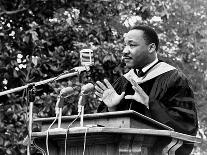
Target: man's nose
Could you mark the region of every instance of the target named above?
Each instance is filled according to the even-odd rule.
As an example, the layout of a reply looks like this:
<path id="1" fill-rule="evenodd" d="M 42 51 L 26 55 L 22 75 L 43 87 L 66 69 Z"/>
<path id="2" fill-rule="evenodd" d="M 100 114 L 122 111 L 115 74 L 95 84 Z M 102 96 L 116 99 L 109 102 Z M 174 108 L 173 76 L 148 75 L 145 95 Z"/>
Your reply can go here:
<path id="1" fill-rule="evenodd" d="M 130 52 L 129 48 L 130 47 L 126 45 L 123 51 L 124 55 L 125 54 Z"/>

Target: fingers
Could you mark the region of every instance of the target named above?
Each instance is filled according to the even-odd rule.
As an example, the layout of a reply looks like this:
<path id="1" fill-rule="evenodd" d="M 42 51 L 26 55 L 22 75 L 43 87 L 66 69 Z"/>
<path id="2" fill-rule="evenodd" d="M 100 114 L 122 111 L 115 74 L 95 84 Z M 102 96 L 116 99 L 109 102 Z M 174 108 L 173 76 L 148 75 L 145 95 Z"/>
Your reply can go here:
<path id="1" fill-rule="evenodd" d="M 132 87 L 137 93 L 142 94 L 144 92 L 142 88 L 139 86 L 137 82 L 132 79 L 131 80 L 133 86 Z"/>
<path id="2" fill-rule="evenodd" d="M 122 99 L 123 97 L 124 99 L 124 94 L 126 93 L 123 93 L 120 95 L 117 94 L 113 87 L 106 78 L 105 80 L 104 78 L 104 83 L 103 83 L 99 81 L 96 82 L 96 86 L 95 87 L 96 91 L 95 92 L 96 96 L 100 98 L 105 99 L 106 97 L 110 99 L 112 95 L 116 96 L 120 96 L 118 97 Z"/>
<path id="3" fill-rule="evenodd" d="M 144 92 L 142 88 L 138 85 L 138 86 L 135 87 L 135 89 L 136 91 L 141 93 Z"/>
<path id="4" fill-rule="evenodd" d="M 106 90 L 107 88 L 102 82 L 98 81 L 96 83 L 99 88 L 103 90 Z"/>
<path id="5" fill-rule="evenodd" d="M 106 78 L 105 80 L 104 78 L 104 81 L 107 87 L 109 88 L 113 88 L 113 87 Z"/>
<path id="6" fill-rule="evenodd" d="M 131 87 L 138 93 L 140 93 L 140 91 L 137 87 L 133 86 Z"/>
<path id="7" fill-rule="evenodd" d="M 140 87 L 137 82 L 132 79 L 131 80 L 131 81 L 133 85 L 133 86 L 138 87 Z"/>
<path id="8" fill-rule="evenodd" d="M 108 82 L 109 81 L 105 79 L 105 81 L 104 79 L 105 84 L 99 81 L 96 82 L 97 85 L 95 87 L 96 90 L 95 95 L 99 97 L 100 98 L 104 97 L 103 96 L 104 91 L 106 91 L 108 89 L 113 88 L 112 85 Z"/>
<path id="9" fill-rule="evenodd" d="M 140 95 L 146 95 L 146 94 L 143 89 L 139 86 L 139 84 L 132 79 L 131 80 L 132 84 L 133 84 L 132 88 Z"/>
<path id="10" fill-rule="evenodd" d="M 105 84 L 101 83 L 103 82 L 97 81 L 96 83 L 97 85 L 95 87 L 96 91 L 98 91 L 100 93 L 104 93 L 102 92 L 108 89 L 113 89 L 113 87 L 109 82 L 107 79 L 104 79 Z"/>
<path id="11" fill-rule="evenodd" d="M 137 93 L 138 94 L 143 97 L 147 96 L 146 95 L 146 94 L 140 86 L 137 87 L 133 86 L 132 87 Z"/>
<path id="12" fill-rule="evenodd" d="M 135 86 L 136 90 L 137 91 L 142 92 L 143 90 L 138 84 L 137 82 L 132 79 L 131 80 L 131 81 L 133 85 L 134 88 Z"/>
<path id="13" fill-rule="evenodd" d="M 103 93 L 103 88 L 102 90 L 99 86 L 95 85 L 95 88 L 97 92 L 102 93 Z"/>
<path id="14" fill-rule="evenodd" d="M 135 82 L 132 78 L 131 81 L 133 86 L 132 87 L 135 91 L 139 93 L 139 92 L 143 92 L 143 89 L 139 86 L 137 82 Z"/>
<path id="15" fill-rule="evenodd" d="M 102 98 L 103 95 L 101 94 L 103 93 L 95 92 L 95 95 L 99 97 L 100 98 Z"/>

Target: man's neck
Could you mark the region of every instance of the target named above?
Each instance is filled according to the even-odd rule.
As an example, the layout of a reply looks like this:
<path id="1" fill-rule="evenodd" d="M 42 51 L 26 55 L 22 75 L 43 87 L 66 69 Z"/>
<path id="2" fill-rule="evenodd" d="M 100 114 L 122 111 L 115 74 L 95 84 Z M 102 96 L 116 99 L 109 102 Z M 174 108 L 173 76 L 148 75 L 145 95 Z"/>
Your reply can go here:
<path id="1" fill-rule="evenodd" d="M 156 56 L 155 60 L 150 63 L 142 68 L 142 71 L 145 72 L 146 71 L 152 66 L 156 63 L 158 62 L 158 58 Z"/>

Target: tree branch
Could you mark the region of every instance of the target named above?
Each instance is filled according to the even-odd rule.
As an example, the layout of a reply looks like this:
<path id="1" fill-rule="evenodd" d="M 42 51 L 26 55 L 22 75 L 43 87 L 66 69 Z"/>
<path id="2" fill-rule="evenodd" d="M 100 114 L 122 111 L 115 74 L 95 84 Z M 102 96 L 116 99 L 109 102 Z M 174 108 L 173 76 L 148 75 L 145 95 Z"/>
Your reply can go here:
<path id="1" fill-rule="evenodd" d="M 27 10 L 29 8 L 23 8 L 25 9 L 21 9 L 12 11 L 6 11 L 0 12 L 0 16 L 4 15 L 5 14 L 10 15 L 14 14 Z"/>
<path id="2" fill-rule="evenodd" d="M 30 4 L 30 5 L 25 8 L 17 10 L 9 11 L 3 10 L 5 11 L 0 12 L 0 16 L 4 15 L 5 14 L 9 15 L 16 14 L 20 12 L 26 11 L 27 10 L 32 7 L 33 7 L 33 5 L 39 2 L 41 2 L 41 0 L 39 1 L 35 1 Z"/>

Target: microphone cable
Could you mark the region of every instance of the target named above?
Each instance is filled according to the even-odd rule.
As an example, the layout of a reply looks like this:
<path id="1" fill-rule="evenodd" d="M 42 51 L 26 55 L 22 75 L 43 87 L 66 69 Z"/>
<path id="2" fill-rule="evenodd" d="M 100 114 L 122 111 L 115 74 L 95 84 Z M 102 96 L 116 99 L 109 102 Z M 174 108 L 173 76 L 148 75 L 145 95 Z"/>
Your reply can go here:
<path id="1" fill-rule="evenodd" d="M 49 136 L 49 131 L 50 129 L 54 124 L 58 118 L 58 115 L 60 114 L 56 113 L 55 119 L 53 121 L 49 127 L 48 126 L 46 137 L 46 145 L 47 155 L 49 155 L 49 146 L 48 142 Z M 68 132 L 71 125 L 80 117 L 80 112 L 77 117 L 68 125 L 66 132 L 66 140 L 67 138 L 67 132 Z M 67 96 L 65 97 L 63 98 L 65 98 L 69 97 Z M 66 144 L 65 145 L 66 147 Z"/>
<path id="2" fill-rule="evenodd" d="M 47 155 L 49 155 L 49 144 L 48 146 L 49 133 L 50 128 L 53 126 L 56 121 L 58 117 L 58 115 L 57 113 L 55 118 L 51 124 L 48 128 L 46 132 L 47 132 L 46 137 L 46 145 Z"/>
<path id="3" fill-rule="evenodd" d="M 90 127 L 86 127 L 86 129 L 84 137 L 84 144 L 83 151 L 83 155 L 85 154 L 86 143 L 86 139 L 87 131 Z"/>
<path id="4" fill-rule="evenodd" d="M 66 131 L 65 140 L 65 155 L 67 155 L 67 140 L 70 127 L 80 116 L 82 114 L 79 112 L 77 116 L 68 126 Z"/>
<path id="5" fill-rule="evenodd" d="M 70 127 L 80 116 L 80 112 L 77 117 L 69 124 L 66 132 L 65 143 L 65 155 L 67 155 L 67 140 Z M 87 138 L 86 134 L 87 136 L 87 132 L 90 127 L 86 127 L 85 133 L 84 136 L 84 140 L 83 153 L 82 154 L 84 155 L 85 153 L 86 143 L 86 138 L 87 140 L 86 136 Z"/>

